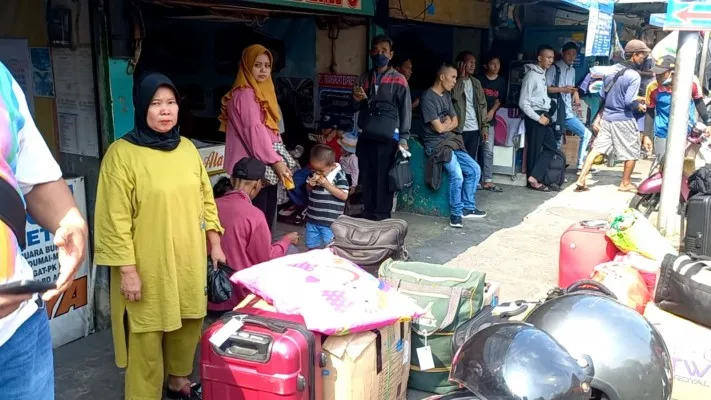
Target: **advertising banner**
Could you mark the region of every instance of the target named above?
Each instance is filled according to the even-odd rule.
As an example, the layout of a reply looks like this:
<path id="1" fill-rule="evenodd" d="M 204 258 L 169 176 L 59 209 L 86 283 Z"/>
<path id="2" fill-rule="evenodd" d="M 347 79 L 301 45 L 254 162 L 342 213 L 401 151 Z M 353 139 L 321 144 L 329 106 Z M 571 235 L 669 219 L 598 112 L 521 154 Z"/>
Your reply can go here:
<path id="1" fill-rule="evenodd" d="M 79 268 L 72 286 L 64 293 L 57 298 L 46 304 L 51 330 L 53 349 L 88 335 L 93 328 L 93 297 L 89 269 L 91 258 L 88 240 L 86 246 L 87 258 Z M 26 237 L 27 245 L 22 254 L 34 271 L 34 279 L 44 282 L 54 282 L 59 276 L 58 252 L 53 243 L 53 235 L 41 227 L 28 215 L 26 226 Z M 84 177 L 65 179 L 82 214 L 86 219 L 87 211 Z"/>

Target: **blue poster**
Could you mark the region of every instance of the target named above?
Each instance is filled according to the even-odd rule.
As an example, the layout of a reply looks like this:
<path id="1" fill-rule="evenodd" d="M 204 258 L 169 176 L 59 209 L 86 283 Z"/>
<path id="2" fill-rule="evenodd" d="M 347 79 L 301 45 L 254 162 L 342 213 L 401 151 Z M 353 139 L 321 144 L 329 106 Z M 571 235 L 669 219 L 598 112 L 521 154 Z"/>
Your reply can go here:
<path id="1" fill-rule="evenodd" d="M 49 48 L 39 47 L 34 48 L 30 48 L 32 69 L 33 87 L 34 96 L 39 97 L 55 97 L 54 86 L 54 82 L 53 73 Z"/>
<path id="2" fill-rule="evenodd" d="M 611 48 L 613 24 L 614 3 L 610 1 L 600 1 L 596 4 L 592 4 L 589 13 L 588 27 L 586 39 L 586 46 L 585 53 L 587 57 L 609 56 Z"/>

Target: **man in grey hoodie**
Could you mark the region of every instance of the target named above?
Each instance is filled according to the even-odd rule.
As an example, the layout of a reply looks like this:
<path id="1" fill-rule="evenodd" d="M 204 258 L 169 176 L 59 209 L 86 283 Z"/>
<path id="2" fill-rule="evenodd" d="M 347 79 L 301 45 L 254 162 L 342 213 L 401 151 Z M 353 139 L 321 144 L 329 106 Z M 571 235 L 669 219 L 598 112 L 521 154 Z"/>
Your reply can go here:
<path id="1" fill-rule="evenodd" d="M 548 192 L 550 189 L 541 182 L 545 176 L 548 168 L 548 163 L 542 155 L 544 149 L 557 150 L 557 142 L 553 131 L 550 125 L 551 121 L 550 117 L 551 101 L 547 93 L 546 72 L 553 64 L 555 55 L 551 46 L 543 45 L 537 51 L 537 64 L 526 64 L 525 73 L 520 93 L 519 106 L 525 116 L 526 144 L 526 170 L 529 189 Z"/>

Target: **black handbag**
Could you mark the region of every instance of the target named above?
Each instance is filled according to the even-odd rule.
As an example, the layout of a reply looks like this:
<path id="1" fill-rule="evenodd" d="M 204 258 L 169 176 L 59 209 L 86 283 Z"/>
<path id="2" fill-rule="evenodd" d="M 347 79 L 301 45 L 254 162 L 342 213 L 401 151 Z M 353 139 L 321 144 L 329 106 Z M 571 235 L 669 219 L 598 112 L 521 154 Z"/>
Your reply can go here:
<path id="1" fill-rule="evenodd" d="M 399 128 L 399 114 L 398 109 L 395 105 L 388 101 L 373 101 L 368 104 L 367 114 L 365 122 L 360 136 L 369 139 L 381 141 L 392 141 L 395 135 L 395 131 Z"/>
<path id="2" fill-rule="evenodd" d="M 212 261 L 208 259 L 207 286 L 208 298 L 209 302 L 216 304 L 222 303 L 230 299 L 233 294 L 233 287 L 229 278 L 236 272 L 225 264 L 218 262 L 217 270 L 214 268 Z"/>
<path id="3" fill-rule="evenodd" d="M 666 255 L 662 263 L 659 279 L 655 292 L 654 300 L 657 305 L 661 309 L 699 324 L 711 328 L 711 257 L 697 255 L 691 253 L 678 256 L 671 254 Z"/>
<path id="4" fill-rule="evenodd" d="M 388 181 L 389 179 L 389 188 L 391 192 L 398 192 L 403 190 L 412 186 L 413 182 L 413 176 L 409 162 L 409 158 L 405 157 L 399 149 L 396 154 L 394 163 L 389 172 Z"/>

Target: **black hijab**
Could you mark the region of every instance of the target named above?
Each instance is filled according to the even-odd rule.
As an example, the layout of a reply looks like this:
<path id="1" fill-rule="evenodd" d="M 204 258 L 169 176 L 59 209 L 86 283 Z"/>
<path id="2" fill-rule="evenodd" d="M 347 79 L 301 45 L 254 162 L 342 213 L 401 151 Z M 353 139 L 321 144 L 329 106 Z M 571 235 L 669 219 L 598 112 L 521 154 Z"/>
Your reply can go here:
<path id="1" fill-rule="evenodd" d="M 155 94 L 160 87 L 169 87 L 174 93 L 176 100 L 179 105 L 179 94 L 175 86 L 167 76 L 157 73 L 148 73 L 141 76 L 134 87 L 133 97 L 134 109 L 134 120 L 135 126 L 133 130 L 122 137 L 125 140 L 136 145 L 164 151 L 171 151 L 178 147 L 181 140 L 177 123 L 170 131 L 163 133 L 157 132 L 150 128 L 147 123 L 147 113 L 151 102 Z"/>

